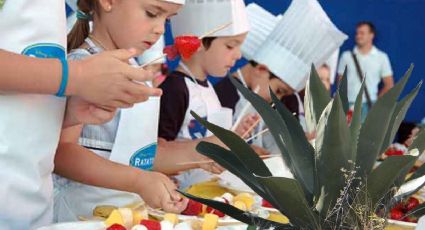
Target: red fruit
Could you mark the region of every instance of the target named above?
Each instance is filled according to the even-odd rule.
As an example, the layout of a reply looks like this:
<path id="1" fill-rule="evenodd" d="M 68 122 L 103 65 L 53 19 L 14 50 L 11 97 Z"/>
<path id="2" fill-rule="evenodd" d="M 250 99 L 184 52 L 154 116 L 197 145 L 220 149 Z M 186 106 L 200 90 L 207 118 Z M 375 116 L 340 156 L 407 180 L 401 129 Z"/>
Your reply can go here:
<path id="1" fill-rule="evenodd" d="M 191 56 L 198 50 L 201 45 L 201 40 L 196 36 L 179 36 L 175 38 L 175 46 L 178 51 L 184 60 L 185 59 L 190 59 Z"/>
<path id="2" fill-rule="evenodd" d="M 173 60 L 177 58 L 179 54 L 179 53 L 175 46 L 173 45 L 168 45 L 170 46 L 166 46 L 163 50 L 164 51 L 162 52 L 166 54 L 168 59 L 172 61 Z"/>
<path id="3" fill-rule="evenodd" d="M 352 120 L 353 112 L 354 111 L 350 109 L 347 113 L 346 117 L 347 121 L 347 124 L 350 124 Z"/>
<path id="4" fill-rule="evenodd" d="M 123 226 L 119 224 L 114 224 L 110 226 L 105 230 L 125 230 L 127 229 Z"/>
<path id="5" fill-rule="evenodd" d="M 210 207 L 207 207 L 206 212 L 212 214 L 210 213 L 217 215 L 219 217 L 224 217 L 225 215 L 225 214 L 218 210 L 216 210 Z"/>
<path id="6" fill-rule="evenodd" d="M 413 197 L 410 197 L 407 202 L 405 207 L 407 211 L 409 211 L 413 209 L 419 205 L 419 200 Z"/>
<path id="7" fill-rule="evenodd" d="M 186 208 L 182 213 L 183 215 L 196 216 L 200 215 L 202 213 L 202 209 L 203 205 L 200 203 L 193 200 L 189 200 L 188 204 Z"/>
<path id="8" fill-rule="evenodd" d="M 273 207 L 267 200 L 263 199 L 262 202 L 262 206 L 268 208 L 273 208 Z"/>
<path id="9" fill-rule="evenodd" d="M 404 218 L 403 219 L 402 221 L 414 223 L 417 223 L 418 222 L 418 218 L 413 216 L 409 216 Z"/>
<path id="10" fill-rule="evenodd" d="M 402 220 L 402 219 L 405 214 L 400 210 L 396 209 L 392 209 L 390 213 L 390 218 L 394 220 Z"/>
<path id="11" fill-rule="evenodd" d="M 398 205 L 396 205 L 391 209 L 394 210 L 396 209 L 402 211 L 404 210 L 404 203 L 402 202 L 398 203 L 396 204 Z"/>
<path id="12" fill-rule="evenodd" d="M 142 220 L 140 223 L 140 224 L 145 226 L 148 230 L 161 230 L 161 227 L 160 222 L 152 220 Z"/>

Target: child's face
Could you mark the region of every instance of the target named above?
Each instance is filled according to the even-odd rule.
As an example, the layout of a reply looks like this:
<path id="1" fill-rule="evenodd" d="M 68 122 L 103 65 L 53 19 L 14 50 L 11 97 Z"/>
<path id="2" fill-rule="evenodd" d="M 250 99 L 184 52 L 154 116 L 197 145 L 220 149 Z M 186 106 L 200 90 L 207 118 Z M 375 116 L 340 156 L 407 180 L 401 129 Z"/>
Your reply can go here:
<path id="1" fill-rule="evenodd" d="M 270 88 L 279 99 L 283 97 L 284 96 L 290 95 L 294 93 L 294 90 L 287 84 L 281 80 L 277 78 L 274 78 L 270 79 Z M 271 98 L 269 97 L 270 98 L 266 98 L 266 100 L 271 101 Z"/>
<path id="2" fill-rule="evenodd" d="M 224 77 L 228 72 L 230 68 L 234 66 L 237 60 L 241 59 L 241 51 L 240 49 L 243 42 L 246 37 L 247 33 L 238 35 L 226 37 L 219 37 L 213 40 L 209 48 L 207 49 L 204 47 L 201 49 L 200 54 L 202 58 L 203 67 L 209 75 L 220 77 Z"/>
<path id="3" fill-rule="evenodd" d="M 181 7 L 181 5 L 159 0 L 100 0 L 101 7 L 107 7 L 108 2 L 111 7 L 109 11 L 103 10 L 100 16 L 100 22 L 107 32 L 117 48 L 135 48 L 140 53 L 141 53 L 150 48 L 160 37 L 165 31 L 164 27 L 167 19 L 176 14 Z"/>

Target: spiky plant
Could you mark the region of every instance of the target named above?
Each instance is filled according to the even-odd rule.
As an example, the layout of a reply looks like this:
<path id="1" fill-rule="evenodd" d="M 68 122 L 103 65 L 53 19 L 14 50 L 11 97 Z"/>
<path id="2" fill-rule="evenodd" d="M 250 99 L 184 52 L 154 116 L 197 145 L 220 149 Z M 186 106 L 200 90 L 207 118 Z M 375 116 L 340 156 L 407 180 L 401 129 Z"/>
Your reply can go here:
<path id="1" fill-rule="evenodd" d="M 220 139 L 229 149 L 224 148 L 212 143 L 200 142 L 196 149 L 202 154 L 210 158 L 240 178 L 259 195 L 269 202 L 284 215 L 289 218 L 290 224 L 282 224 L 267 220 L 220 202 L 192 196 L 181 192 L 188 197 L 219 210 L 232 217 L 250 225 L 254 225 L 262 229 L 270 228 L 281 229 L 347 229 L 384 228 L 383 218 L 394 203 L 423 186 L 416 186 L 406 193 L 395 196 L 397 191 L 404 182 L 406 176 L 418 158 L 418 154 L 388 157 L 378 167 L 373 168 L 377 158 L 391 143 L 408 109 L 420 88 L 421 82 L 409 94 L 399 101 L 397 101 L 410 76 L 413 66 L 411 66 L 403 78 L 389 91 L 376 102 L 369 112 L 365 121 L 361 123 L 361 110 L 364 88 L 363 84 L 357 97 L 351 123 L 347 125 L 346 114 L 349 108 L 347 96 L 347 81 L 345 72 L 334 98 L 331 98 L 319 78 L 313 65 L 306 89 L 305 108 L 307 124 L 311 130 L 316 130 L 315 148 L 309 143 L 297 119 L 285 107 L 271 91 L 274 107 L 231 78 L 233 83 L 244 96 L 253 105 L 269 128 L 281 152 L 282 157 L 294 176 L 294 179 L 273 176 L 265 164 L 245 141 L 231 131 L 219 127 L 204 120 L 194 113 L 191 114 Z M 422 130 L 409 148 L 409 152 L 422 152 L 425 147 L 425 131 Z M 424 169 L 413 176 L 422 180 Z"/>

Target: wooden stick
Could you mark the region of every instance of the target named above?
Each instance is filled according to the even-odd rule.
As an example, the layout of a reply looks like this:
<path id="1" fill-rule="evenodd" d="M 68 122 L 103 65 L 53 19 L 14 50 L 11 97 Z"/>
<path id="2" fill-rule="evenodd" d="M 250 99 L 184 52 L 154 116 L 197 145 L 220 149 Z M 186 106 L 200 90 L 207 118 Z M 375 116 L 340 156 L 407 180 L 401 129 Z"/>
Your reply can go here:
<path id="1" fill-rule="evenodd" d="M 197 161 L 185 162 L 177 163 L 177 165 L 181 166 L 186 165 L 201 164 L 205 164 L 214 163 L 214 161 L 212 160 L 207 160 L 203 161 Z M 272 157 L 277 157 L 282 155 L 278 154 L 267 154 L 269 155 L 264 155 L 258 156 L 262 159 L 264 159 Z"/>
<path id="2" fill-rule="evenodd" d="M 211 35 L 223 29 L 224 29 L 232 24 L 232 22 L 230 22 L 225 24 L 224 24 L 210 31 L 209 31 L 203 35 L 199 38 L 201 40 L 206 37 Z"/>
<path id="3" fill-rule="evenodd" d="M 163 55 L 156 58 L 146 63 L 139 67 L 142 68 L 143 68 L 149 65 L 150 65 L 155 62 L 167 56 L 167 54 L 163 54 Z"/>
<path id="4" fill-rule="evenodd" d="M 248 142 L 270 131 L 269 130 L 268 128 L 267 128 L 263 130 L 247 139 L 244 141 Z"/>

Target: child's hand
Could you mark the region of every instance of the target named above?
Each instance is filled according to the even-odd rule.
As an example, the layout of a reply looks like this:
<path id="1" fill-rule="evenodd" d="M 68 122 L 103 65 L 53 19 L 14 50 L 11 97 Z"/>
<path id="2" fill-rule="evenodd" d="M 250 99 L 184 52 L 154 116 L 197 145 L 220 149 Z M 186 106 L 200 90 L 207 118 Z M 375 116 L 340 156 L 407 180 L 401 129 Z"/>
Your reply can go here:
<path id="1" fill-rule="evenodd" d="M 80 124 L 101 124 L 110 121 L 114 117 L 116 109 L 112 108 L 101 108 L 80 98 L 76 97 L 70 97 L 67 102 L 67 105 L 63 124 L 63 128 Z"/>
<path id="2" fill-rule="evenodd" d="M 143 171 L 139 179 L 136 183 L 136 191 L 140 191 L 138 193 L 149 206 L 153 208 L 162 208 L 165 212 L 180 213 L 185 210 L 188 202 L 188 198 L 184 198 L 175 190 L 177 189 L 175 185 L 168 177 L 163 174 L 157 172 Z"/>
<path id="3" fill-rule="evenodd" d="M 80 61 L 69 61 L 70 71 L 70 76 L 67 91 L 67 95 L 78 96 L 92 103 L 102 106 L 107 106 L 117 108 L 126 108 L 130 107 L 135 103 L 146 101 L 151 96 L 160 96 L 163 92 L 159 89 L 150 87 L 137 82 L 142 82 L 151 80 L 155 77 L 151 71 L 147 71 L 141 68 L 136 68 L 129 65 L 128 60 L 136 55 L 135 50 L 123 50 L 107 51 L 101 53 Z"/>
<path id="4" fill-rule="evenodd" d="M 243 138 L 244 138 L 248 137 L 252 129 L 255 128 L 255 124 L 258 123 L 258 122 L 260 118 L 258 114 L 253 114 L 255 115 L 250 114 L 246 114 L 248 115 L 245 115 L 238 126 L 236 127 L 235 132 L 237 134 Z"/>

